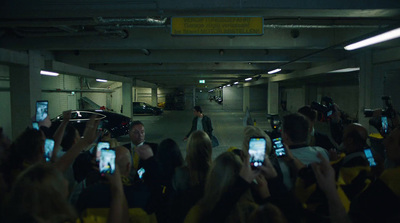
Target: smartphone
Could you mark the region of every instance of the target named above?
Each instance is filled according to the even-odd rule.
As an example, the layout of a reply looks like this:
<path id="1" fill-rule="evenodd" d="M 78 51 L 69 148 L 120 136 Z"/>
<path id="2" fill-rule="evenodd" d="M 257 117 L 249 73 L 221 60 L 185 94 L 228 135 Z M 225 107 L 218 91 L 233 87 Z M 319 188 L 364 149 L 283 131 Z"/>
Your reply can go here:
<path id="1" fill-rule="evenodd" d="M 45 142 L 44 151 L 44 155 L 46 162 L 50 162 L 53 152 L 54 148 L 54 140 L 52 139 L 46 139 Z"/>
<path id="2" fill-rule="evenodd" d="M 145 173 L 145 169 L 144 168 L 140 168 L 137 172 L 140 180 L 141 179 L 143 178 L 143 174 Z"/>
<path id="3" fill-rule="evenodd" d="M 36 122 L 38 122 L 42 121 L 46 119 L 48 115 L 48 101 L 37 101 L 36 104 Z"/>
<path id="4" fill-rule="evenodd" d="M 115 161 L 116 155 L 115 150 L 111 149 L 107 149 L 103 148 L 101 151 L 99 166 L 100 174 L 103 175 L 106 173 L 113 174 L 115 170 Z"/>
<path id="5" fill-rule="evenodd" d="M 266 139 L 262 137 L 251 137 L 249 143 L 249 147 L 250 163 L 251 167 L 255 167 L 262 166 L 264 162 L 265 158 L 266 148 Z"/>
<path id="6" fill-rule="evenodd" d="M 39 130 L 39 126 L 38 122 L 32 122 L 32 128 L 38 130 Z"/>
<path id="7" fill-rule="evenodd" d="M 102 142 L 98 142 L 96 148 L 96 162 L 99 162 L 101 157 L 101 153 L 102 149 L 110 149 L 110 144 L 109 142 L 105 142 L 101 141 Z"/>
<path id="8" fill-rule="evenodd" d="M 375 166 L 377 165 L 373 157 L 372 152 L 370 148 L 366 148 L 368 149 L 364 149 L 364 153 L 366 157 L 366 158 L 368 161 L 370 166 Z"/>
<path id="9" fill-rule="evenodd" d="M 273 141 L 273 146 L 275 153 L 277 157 L 281 157 L 286 156 L 286 151 L 282 142 L 282 138 L 275 138 L 271 141 Z"/>
<path id="10" fill-rule="evenodd" d="M 382 116 L 381 119 L 382 132 L 385 134 L 389 133 L 388 132 L 388 120 L 386 116 Z"/>

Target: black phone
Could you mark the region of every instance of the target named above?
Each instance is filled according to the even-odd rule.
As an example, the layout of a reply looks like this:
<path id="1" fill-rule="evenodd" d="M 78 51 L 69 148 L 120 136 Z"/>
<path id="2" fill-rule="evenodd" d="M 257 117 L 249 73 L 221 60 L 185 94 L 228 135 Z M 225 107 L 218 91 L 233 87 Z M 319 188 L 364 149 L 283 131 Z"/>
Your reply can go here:
<path id="1" fill-rule="evenodd" d="M 36 122 L 38 122 L 42 121 L 46 119 L 48 115 L 48 102 L 47 100 L 43 100 L 41 101 L 36 101 Z"/>
<path id="2" fill-rule="evenodd" d="M 102 142 L 98 142 L 96 148 L 96 162 L 99 162 L 101 157 L 101 153 L 102 149 L 110 149 L 110 143 L 105 141 L 100 141 Z"/>
<path id="3" fill-rule="evenodd" d="M 44 155 L 46 162 L 50 162 L 53 152 L 54 148 L 54 140 L 52 139 L 46 139 L 45 142 L 44 150 Z"/>
<path id="4" fill-rule="evenodd" d="M 264 164 L 266 151 L 266 139 L 263 137 L 251 137 L 249 143 L 249 147 L 250 163 L 251 167 L 256 167 L 261 166 Z"/>
<path id="5" fill-rule="evenodd" d="M 271 141 L 273 141 L 273 146 L 275 153 L 277 157 L 281 157 L 286 156 L 286 151 L 284 146 L 282 142 L 282 138 L 278 137 L 280 138 L 275 138 Z"/>
<path id="6" fill-rule="evenodd" d="M 366 158 L 368 161 L 370 166 L 375 166 L 377 165 L 373 157 L 373 156 L 372 152 L 370 148 L 366 148 L 368 149 L 364 149 L 364 153 L 366 157 Z"/>
<path id="7" fill-rule="evenodd" d="M 386 116 L 381 116 L 381 122 L 382 132 L 385 134 L 389 133 L 388 132 L 388 120 Z"/>
<path id="8" fill-rule="evenodd" d="M 113 174 L 115 171 L 115 161 L 116 155 L 115 150 L 111 149 L 107 149 L 103 148 L 101 151 L 99 166 L 100 174 L 103 175 L 107 173 L 109 174 Z"/>

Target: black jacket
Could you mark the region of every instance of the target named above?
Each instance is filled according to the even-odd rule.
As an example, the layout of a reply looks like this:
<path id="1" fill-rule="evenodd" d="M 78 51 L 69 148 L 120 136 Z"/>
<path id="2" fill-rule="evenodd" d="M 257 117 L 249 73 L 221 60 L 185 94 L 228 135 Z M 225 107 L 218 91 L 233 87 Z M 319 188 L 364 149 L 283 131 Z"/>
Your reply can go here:
<path id="1" fill-rule="evenodd" d="M 213 130 L 211 120 L 208 116 L 204 115 L 203 114 L 202 123 L 203 127 L 203 131 L 207 133 L 210 138 L 211 140 L 212 138 L 212 132 Z M 185 136 L 188 137 L 189 137 L 191 133 L 197 130 L 197 121 L 198 117 L 194 117 L 192 121 L 192 125 L 191 129 L 187 135 Z"/>

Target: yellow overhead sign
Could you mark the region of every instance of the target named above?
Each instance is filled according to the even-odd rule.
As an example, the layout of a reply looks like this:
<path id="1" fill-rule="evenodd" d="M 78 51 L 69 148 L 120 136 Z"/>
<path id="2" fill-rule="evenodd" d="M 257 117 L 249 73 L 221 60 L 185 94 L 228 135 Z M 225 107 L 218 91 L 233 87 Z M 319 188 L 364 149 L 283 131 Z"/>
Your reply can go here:
<path id="1" fill-rule="evenodd" d="M 171 34 L 174 35 L 262 35 L 264 31 L 263 26 L 263 17 L 171 17 Z"/>

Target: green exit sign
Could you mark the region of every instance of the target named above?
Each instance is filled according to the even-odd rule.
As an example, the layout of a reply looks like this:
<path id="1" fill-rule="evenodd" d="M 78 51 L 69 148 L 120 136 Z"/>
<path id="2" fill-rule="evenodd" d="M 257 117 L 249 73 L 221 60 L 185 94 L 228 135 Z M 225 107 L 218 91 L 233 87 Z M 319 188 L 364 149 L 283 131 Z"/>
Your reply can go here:
<path id="1" fill-rule="evenodd" d="M 203 83 L 204 85 L 205 81 L 206 80 L 199 80 L 199 83 Z"/>

